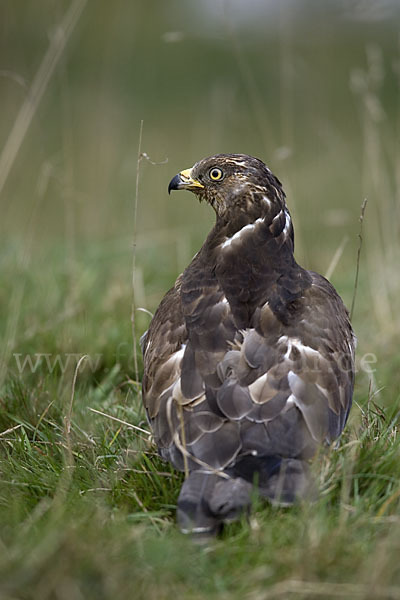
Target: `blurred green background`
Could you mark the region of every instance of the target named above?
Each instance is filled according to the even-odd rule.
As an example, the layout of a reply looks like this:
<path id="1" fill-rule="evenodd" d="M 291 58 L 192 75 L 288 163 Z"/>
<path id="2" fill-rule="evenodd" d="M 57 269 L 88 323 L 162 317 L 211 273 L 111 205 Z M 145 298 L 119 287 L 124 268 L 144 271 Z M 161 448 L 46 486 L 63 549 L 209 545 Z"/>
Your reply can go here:
<path id="1" fill-rule="evenodd" d="M 1 0 L 0 13 L 0 596 L 6 600 L 31 599 L 199 598 L 204 588 L 208 597 L 248 599 L 302 597 L 399 598 L 399 462 L 400 319 L 400 3 L 396 0 L 113 0 Z M 316 505 L 289 510 L 257 507 L 251 520 L 228 531 L 229 544 L 223 541 L 203 552 L 175 534 L 174 507 L 182 478 L 161 462 L 142 430 L 148 428 L 140 398 L 141 354 L 136 370 L 133 340 L 147 328 L 151 312 L 202 243 L 214 220 L 212 210 L 188 193 L 166 194 L 170 178 L 202 157 L 220 152 L 248 153 L 262 158 L 283 183 L 295 226 L 296 257 L 303 266 L 328 274 L 349 308 L 353 300 L 362 201 L 368 200 L 363 225 L 358 292 L 353 321 L 358 338 L 355 403 L 339 449 L 323 455 L 319 478 L 322 499 Z M 77 372 L 78 358 L 87 355 Z M 136 335 L 132 336 L 132 311 Z"/>
<path id="2" fill-rule="evenodd" d="M 368 200 L 360 281 L 364 302 L 355 318 L 371 320 L 365 334 L 371 344 L 376 326 L 391 336 L 399 325 L 397 300 L 399 289 L 398 263 L 399 211 L 399 55 L 398 41 L 400 6 L 395 2 L 229 1 L 88 2 L 74 28 L 19 148 L 1 193 L 1 267 L 5 281 L 1 295 L 5 312 L 19 273 L 28 278 L 21 293 L 17 330 L 40 329 L 40 312 L 49 324 L 64 309 L 76 320 L 90 320 L 93 307 L 108 298 L 108 309 L 119 303 L 129 313 L 133 235 L 137 231 L 136 303 L 153 311 L 162 294 L 201 243 L 213 221 L 212 211 L 186 194 L 167 197 L 167 186 L 172 175 L 205 156 L 219 152 L 242 152 L 261 157 L 282 180 L 295 222 L 297 257 L 305 266 L 325 273 L 340 243 L 347 244 L 332 278 L 350 306 L 354 278 L 360 205 L 366 196 Z M 55 0 L 21 3 L 4 0 L 0 8 L 0 90 L 1 98 L 0 137 L 3 147 L 69 3 Z M 140 121 L 144 121 L 141 150 L 152 160 L 141 160 L 136 226 L 134 212 Z M 98 287 L 98 295 L 91 299 L 92 306 L 76 306 L 86 285 Z M 55 289 L 59 283 L 68 306 L 62 307 Z"/>
<path id="3" fill-rule="evenodd" d="M 371 377 L 374 391 L 386 385 L 388 373 L 396 391 L 399 386 L 400 207 L 400 113 L 399 4 L 395 2 L 317 2 L 312 0 L 254 1 L 97 2 L 44 0 L 19 4 L 5 0 L 0 7 L 0 73 L 1 115 L 0 206 L 1 340 L 0 380 L 30 376 L 29 367 L 22 372 L 15 354 L 24 356 L 43 353 L 100 356 L 99 368 L 108 370 L 116 365 L 123 374 L 138 379 L 132 348 L 131 316 L 133 292 L 136 307 L 154 311 L 162 296 L 199 247 L 215 219 L 211 209 L 188 194 L 166 195 L 170 177 L 207 155 L 222 152 L 243 152 L 262 158 L 283 183 L 294 222 L 297 260 L 308 268 L 328 274 L 350 308 L 352 302 L 360 227 L 360 205 L 367 199 L 354 326 L 359 338 L 358 361 L 372 358 L 374 373 L 360 372 L 359 385 L 367 385 Z M 49 59 L 60 44 L 60 33 L 72 13 L 76 17 L 52 70 Z M 137 337 L 146 329 L 150 315 L 135 309 L 134 316 Z M 38 78 L 45 81 L 40 97 L 34 90 Z"/>

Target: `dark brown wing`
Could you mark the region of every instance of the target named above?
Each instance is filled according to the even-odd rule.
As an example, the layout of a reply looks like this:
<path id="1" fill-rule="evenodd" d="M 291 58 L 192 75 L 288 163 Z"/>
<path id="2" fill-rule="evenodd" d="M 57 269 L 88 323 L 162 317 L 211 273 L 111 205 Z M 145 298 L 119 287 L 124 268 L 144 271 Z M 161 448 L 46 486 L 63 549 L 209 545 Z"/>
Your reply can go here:
<path id="1" fill-rule="evenodd" d="M 181 275 L 173 287 L 167 292 L 159 306 L 147 332 L 142 337 L 141 342 L 144 361 L 144 373 L 142 383 L 143 402 L 150 422 L 155 429 L 154 434 L 158 445 L 171 442 L 169 436 L 164 443 L 165 434 L 164 430 L 167 426 L 165 408 L 166 401 L 171 395 L 173 387 L 180 377 L 181 363 L 187 338 L 186 327 L 181 309 L 180 295 L 181 283 Z"/>
<path id="2" fill-rule="evenodd" d="M 284 325 L 267 303 L 260 309 L 255 329 L 244 339 L 243 350 L 245 367 L 240 376 L 241 380 L 249 382 L 248 388 L 254 401 L 258 398 L 263 405 L 268 406 L 274 387 L 280 392 L 273 398 L 285 399 L 279 420 L 289 413 L 294 406 L 301 414 L 311 438 L 316 442 L 331 441 L 341 434 L 351 405 L 354 375 L 354 338 L 345 307 L 331 284 L 318 274 L 310 272 L 311 284 L 304 292 L 302 297 L 286 305 L 286 316 Z M 274 421 L 264 423 L 269 431 L 274 427 Z M 266 361 L 272 349 L 274 357 Z"/>
<path id="3" fill-rule="evenodd" d="M 146 334 L 143 346 L 144 360 L 143 399 L 156 441 L 162 456 L 174 463 L 177 468 L 184 469 L 183 453 L 193 455 L 194 461 L 189 457 L 189 468 L 196 468 L 202 464 L 210 464 L 214 461 L 218 468 L 223 468 L 232 461 L 240 446 L 237 424 L 232 424 L 216 410 L 211 410 L 207 400 L 208 386 L 221 385 L 217 373 L 217 366 L 223 359 L 228 348 L 229 340 L 234 338 L 236 332 L 228 304 L 214 277 L 203 268 L 196 269 L 196 259 L 185 273 L 185 283 L 182 290 L 182 276 L 178 279 L 173 289 L 168 292 L 159 307 Z M 219 445 L 224 448 L 223 459 L 214 447 Z"/>

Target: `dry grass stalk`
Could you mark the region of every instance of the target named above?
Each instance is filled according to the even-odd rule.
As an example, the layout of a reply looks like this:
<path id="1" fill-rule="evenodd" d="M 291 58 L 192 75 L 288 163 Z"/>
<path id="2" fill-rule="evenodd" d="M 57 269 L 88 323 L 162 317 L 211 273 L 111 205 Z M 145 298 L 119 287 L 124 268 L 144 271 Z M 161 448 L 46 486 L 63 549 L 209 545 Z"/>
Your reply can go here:
<path id="1" fill-rule="evenodd" d="M 65 49 L 67 43 L 78 22 L 82 12 L 86 5 L 87 0 L 74 0 L 66 12 L 64 17 L 51 38 L 49 47 L 34 78 L 31 86 L 18 114 L 0 157 L 0 193 L 1 193 L 29 127 L 36 112 L 45 91 L 57 65 Z"/>

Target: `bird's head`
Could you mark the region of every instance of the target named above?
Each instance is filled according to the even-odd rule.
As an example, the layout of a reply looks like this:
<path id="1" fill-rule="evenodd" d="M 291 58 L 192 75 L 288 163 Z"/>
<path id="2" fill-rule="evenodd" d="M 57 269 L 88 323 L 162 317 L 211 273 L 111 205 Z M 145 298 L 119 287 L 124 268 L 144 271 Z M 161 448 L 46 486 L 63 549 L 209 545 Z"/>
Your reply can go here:
<path id="1" fill-rule="evenodd" d="M 219 154 L 199 160 L 192 168 L 182 171 L 174 177 L 169 184 L 168 191 L 183 189 L 192 191 L 202 200 L 206 200 L 214 209 L 218 217 L 225 218 L 237 212 L 255 212 L 259 209 L 265 211 L 269 201 L 270 206 L 276 205 L 276 209 L 282 208 L 285 196 L 279 181 L 261 160 L 247 155 L 239 154 Z"/>

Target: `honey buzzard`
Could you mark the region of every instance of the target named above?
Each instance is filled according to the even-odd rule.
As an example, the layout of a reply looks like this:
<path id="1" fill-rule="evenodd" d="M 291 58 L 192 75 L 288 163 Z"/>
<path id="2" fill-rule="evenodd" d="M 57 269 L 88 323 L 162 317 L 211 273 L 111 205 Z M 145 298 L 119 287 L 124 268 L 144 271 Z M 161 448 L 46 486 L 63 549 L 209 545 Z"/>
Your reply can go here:
<path id="1" fill-rule="evenodd" d="M 332 442 L 341 434 L 350 410 L 353 390 L 355 340 L 346 308 L 333 287 L 325 278 L 298 265 L 293 255 L 295 234 L 281 184 L 261 160 L 242 154 L 219 154 L 199 161 L 190 169 L 182 171 L 170 181 L 169 190 L 190 190 L 213 207 L 217 221 L 200 250 L 163 299 L 147 331 L 141 339 L 144 359 L 143 400 L 160 455 L 187 474 L 178 499 L 177 516 L 182 531 L 208 535 L 216 533 L 224 523 L 234 519 L 250 506 L 253 489 L 272 502 L 287 505 L 313 495 L 313 485 L 308 463 L 320 445 Z"/>

